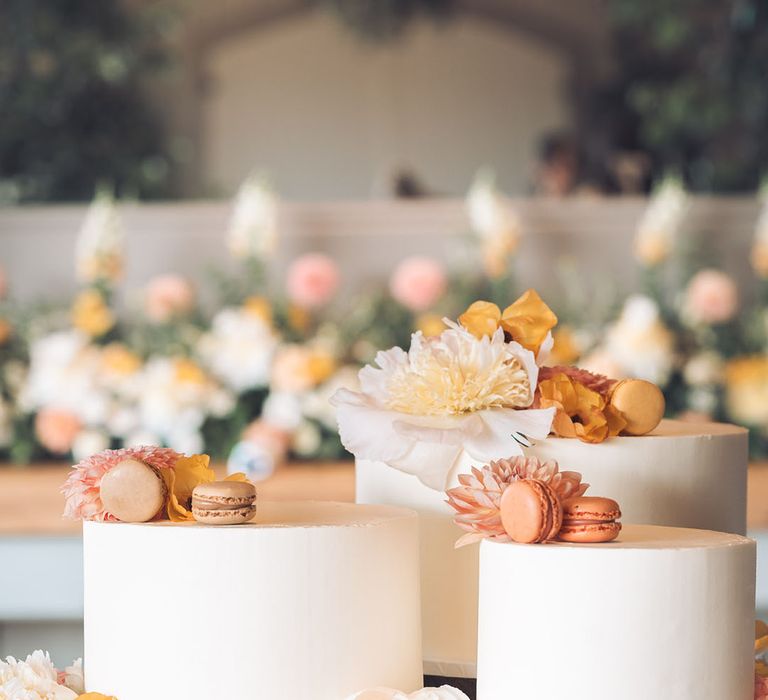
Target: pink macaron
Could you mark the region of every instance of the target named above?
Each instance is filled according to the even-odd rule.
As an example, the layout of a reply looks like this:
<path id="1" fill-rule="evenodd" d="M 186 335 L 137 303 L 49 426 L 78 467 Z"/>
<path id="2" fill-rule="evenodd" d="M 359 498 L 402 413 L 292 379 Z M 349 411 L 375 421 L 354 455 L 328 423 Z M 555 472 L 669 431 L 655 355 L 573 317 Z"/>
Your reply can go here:
<path id="1" fill-rule="evenodd" d="M 617 522 L 621 516 L 620 508 L 617 502 L 610 498 L 587 496 L 581 496 L 566 500 L 563 504 L 563 518 L 562 525 L 559 535 L 559 540 L 575 543 L 595 543 L 608 542 L 616 539 L 621 530 L 621 523 Z"/>
<path id="2" fill-rule="evenodd" d="M 500 502 L 500 517 L 505 531 L 512 540 L 519 543 L 539 543 L 554 539 L 560 529 L 562 521 L 562 508 L 559 500 L 551 486 L 545 482 L 533 479 L 524 479 L 511 483 L 502 494 Z"/>

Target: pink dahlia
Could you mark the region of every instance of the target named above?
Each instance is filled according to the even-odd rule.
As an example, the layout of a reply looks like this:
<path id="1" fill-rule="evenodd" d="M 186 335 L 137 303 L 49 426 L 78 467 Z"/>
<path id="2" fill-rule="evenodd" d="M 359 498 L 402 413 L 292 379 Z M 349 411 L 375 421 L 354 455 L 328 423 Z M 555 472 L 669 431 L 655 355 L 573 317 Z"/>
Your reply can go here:
<path id="1" fill-rule="evenodd" d="M 145 462 L 158 469 L 167 469 L 173 467 L 181 454 L 171 449 L 152 446 L 143 446 L 114 450 L 106 450 L 91 456 L 74 465 L 61 490 L 65 497 L 64 517 L 77 520 L 115 521 L 117 519 L 105 510 L 100 499 L 100 487 L 103 476 L 121 461 L 128 458 L 132 458 Z"/>
<path id="2" fill-rule="evenodd" d="M 574 366 L 556 366 L 554 367 L 540 367 L 538 381 L 540 382 L 549 379 L 558 374 L 564 374 L 574 381 L 605 397 L 613 385 L 617 380 L 611 379 L 603 375 L 594 373 Z"/>
<path id="3" fill-rule="evenodd" d="M 500 541 L 510 541 L 501 523 L 500 510 L 501 495 L 509 484 L 522 479 L 536 479 L 549 484 L 561 501 L 584 494 L 590 485 L 581 481 L 581 474 L 574 471 L 560 471 L 556 461 L 541 462 L 537 457 L 517 457 L 495 461 L 479 469 L 473 466 L 471 473 L 458 475 L 459 485 L 447 491 L 448 503 L 457 513 L 453 521 L 467 533 L 456 543 L 457 547 L 470 544 L 484 538 Z"/>

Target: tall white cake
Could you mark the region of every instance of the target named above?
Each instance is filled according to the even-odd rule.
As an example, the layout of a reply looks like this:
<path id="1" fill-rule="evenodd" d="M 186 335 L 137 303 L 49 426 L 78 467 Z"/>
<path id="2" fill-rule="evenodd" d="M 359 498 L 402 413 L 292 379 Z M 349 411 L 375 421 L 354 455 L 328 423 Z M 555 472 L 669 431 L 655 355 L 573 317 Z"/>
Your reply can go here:
<path id="1" fill-rule="evenodd" d="M 549 437 L 526 451 L 531 456 L 558 460 L 561 469 L 579 471 L 591 486 L 589 493 L 610 496 L 622 504 L 623 522 L 698 528 L 744 534 L 745 528 L 747 461 L 747 431 L 735 426 L 705 423 L 696 424 L 665 420 L 650 434 L 639 437 L 615 437 L 595 445 L 572 439 Z M 418 479 L 379 462 L 356 461 L 357 499 L 360 503 L 396 504 L 417 510 L 421 517 L 422 608 L 425 673 L 473 678 L 476 672 L 477 626 L 477 547 L 452 548 L 461 533 L 453 523 L 454 512 L 445 502 L 445 493 L 425 486 Z M 480 464 L 464 451 L 453 467 L 449 485 L 454 486 L 458 475 Z M 499 459 L 507 456 L 500 445 Z"/>
<path id="2" fill-rule="evenodd" d="M 415 513 L 400 508 L 333 503 L 261 503 L 254 523 L 232 527 L 162 522 L 146 524 L 84 522 L 85 587 L 85 660 L 87 687 L 126 700 L 210 700 L 215 697 L 242 700 L 340 700 L 366 687 L 385 686 L 411 691 L 422 686 L 418 551 L 418 520 Z"/>
<path id="3" fill-rule="evenodd" d="M 753 700 L 753 664 L 755 565 L 755 542 L 740 536 L 698 530 L 644 526 L 625 526 L 619 541 L 594 545 L 553 544 L 529 545 L 481 542 L 478 671 L 478 700 L 508 700 L 512 698 L 554 700 Z"/>

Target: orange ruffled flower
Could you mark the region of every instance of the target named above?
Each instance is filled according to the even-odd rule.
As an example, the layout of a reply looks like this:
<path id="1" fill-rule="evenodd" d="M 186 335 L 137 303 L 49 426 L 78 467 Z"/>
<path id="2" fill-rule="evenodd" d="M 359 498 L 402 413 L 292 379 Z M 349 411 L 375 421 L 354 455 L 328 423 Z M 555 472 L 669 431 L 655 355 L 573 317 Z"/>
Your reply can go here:
<path id="1" fill-rule="evenodd" d="M 610 437 L 618 435 L 625 426 L 626 422 L 620 412 L 611 406 L 601 394 L 587 387 L 563 373 L 558 373 L 539 383 L 537 391 L 537 403 L 541 408 L 556 407 L 557 411 L 552 428 L 556 435 L 569 438 L 576 438 L 589 443 L 599 443 Z"/>
<path id="2" fill-rule="evenodd" d="M 500 326 L 515 341 L 536 354 L 550 331 L 557 323 L 557 317 L 543 301 L 535 290 L 530 289 L 502 312 L 497 305 L 486 301 L 475 301 L 459 318 L 460 324 L 478 338 L 492 335 Z"/>

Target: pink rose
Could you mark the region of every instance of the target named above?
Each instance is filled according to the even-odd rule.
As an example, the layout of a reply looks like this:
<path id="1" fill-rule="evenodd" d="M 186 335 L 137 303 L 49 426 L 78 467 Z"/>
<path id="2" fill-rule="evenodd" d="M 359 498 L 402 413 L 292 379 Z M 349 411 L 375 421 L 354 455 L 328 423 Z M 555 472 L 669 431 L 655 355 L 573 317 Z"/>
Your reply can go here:
<path id="1" fill-rule="evenodd" d="M 70 451 L 72 445 L 82 426 L 77 416 L 68 411 L 49 408 L 44 408 L 37 413 L 35 420 L 35 432 L 40 443 L 49 451 L 58 454 L 64 454 Z"/>
<path id="2" fill-rule="evenodd" d="M 337 290 L 339 283 L 339 273 L 336 263 L 327 255 L 320 253 L 309 253 L 301 256 L 292 262 L 287 272 L 287 293 L 292 302 L 303 308 L 316 308 L 324 305 L 329 302 Z"/>
<path id="3" fill-rule="evenodd" d="M 161 323 L 168 321 L 173 317 L 189 311 L 194 304 L 195 294 L 192 285 L 182 276 L 174 274 L 164 274 L 153 278 L 149 283 L 146 290 L 145 307 L 148 318 L 154 322 Z"/>
<path id="4" fill-rule="evenodd" d="M 413 312 L 425 311 L 433 306 L 445 292 L 447 285 L 447 279 L 445 269 L 441 263 L 431 258 L 416 256 L 405 259 L 398 264 L 391 277 L 389 287 L 394 299 Z"/>
<path id="5" fill-rule="evenodd" d="M 713 269 L 705 269 L 700 271 L 690 280 L 685 293 L 684 310 L 687 316 L 694 322 L 713 324 L 723 323 L 733 318 L 737 310 L 739 301 L 737 287 L 732 278 L 723 272 Z"/>

